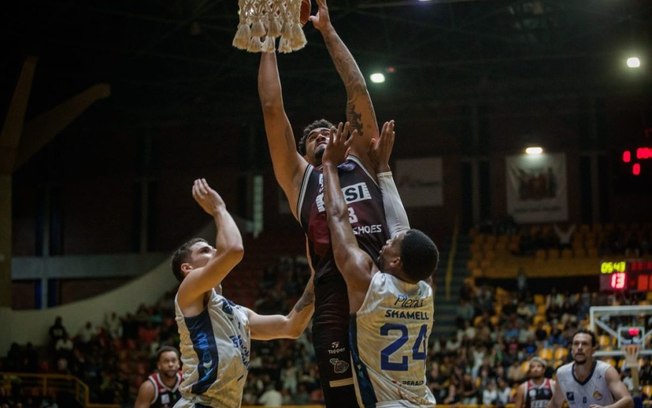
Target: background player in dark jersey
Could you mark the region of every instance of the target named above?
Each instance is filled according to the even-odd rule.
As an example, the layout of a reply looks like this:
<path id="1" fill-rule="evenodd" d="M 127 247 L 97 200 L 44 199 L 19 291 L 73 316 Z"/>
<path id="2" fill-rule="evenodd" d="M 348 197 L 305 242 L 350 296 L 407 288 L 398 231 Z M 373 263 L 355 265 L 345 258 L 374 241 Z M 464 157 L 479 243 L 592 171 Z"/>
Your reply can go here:
<path id="1" fill-rule="evenodd" d="M 345 283 L 333 261 L 323 203 L 323 187 L 321 171 L 315 167 L 321 165 L 321 158 L 333 124 L 324 120 L 314 122 L 305 129 L 300 144 L 300 152 L 296 152 L 294 132 L 284 109 L 281 86 L 275 53 L 262 53 L 258 79 L 258 89 L 264 116 L 265 128 L 276 178 L 288 199 L 292 213 L 300 222 L 309 242 L 315 275 L 315 311 L 313 319 L 313 338 L 326 405 L 330 407 L 350 407 L 356 405 L 348 343 L 348 302 Z M 375 257 L 389 235 L 385 221 L 381 188 L 377 182 L 369 149 L 372 139 L 379 140 L 379 131 L 374 110 L 364 78 L 353 57 L 332 26 L 325 0 L 317 0 L 318 13 L 309 19 L 321 34 L 337 71 L 345 86 L 347 95 L 346 118 L 359 134 L 351 148 L 351 156 L 340 169 L 341 184 L 346 191 L 352 226 L 361 247 Z"/>
<path id="2" fill-rule="evenodd" d="M 151 407 L 164 408 L 172 408 L 181 395 L 178 389 L 182 379 L 180 372 L 180 363 L 178 350 L 170 346 L 163 346 L 157 352 L 157 371 L 149 376 L 147 380 L 142 383 L 139 389 L 135 403 L 133 408 L 147 408 Z"/>
<path id="3" fill-rule="evenodd" d="M 529 379 L 521 384 L 518 388 L 515 397 L 514 404 L 514 408 L 545 408 L 552 397 L 555 381 L 547 378 L 544 376 L 547 364 L 544 360 L 538 357 L 534 357 L 529 361 L 528 370 Z"/>

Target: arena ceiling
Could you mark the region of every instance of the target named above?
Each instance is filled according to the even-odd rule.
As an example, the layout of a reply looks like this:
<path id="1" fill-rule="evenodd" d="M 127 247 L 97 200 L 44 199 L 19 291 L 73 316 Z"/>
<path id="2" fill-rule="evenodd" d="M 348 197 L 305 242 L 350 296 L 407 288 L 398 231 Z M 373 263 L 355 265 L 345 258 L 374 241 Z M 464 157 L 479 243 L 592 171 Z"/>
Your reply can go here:
<path id="1" fill-rule="evenodd" d="M 592 95 L 649 92 L 652 27 L 652 2 L 648 0 L 339 0 L 330 0 L 330 12 L 334 25 L 351 50 L 366 75 L 377 69 L 386 73 L 388 80 L 382 87 L 370 86 L 373 93 L 403 109 L 445 100 L 466 100 L 476 98 L 534 98 L 552 94 Z M 237 0 L 108 0 L 86 1 L 64 0 L 21 0 L 5 10 L 2 27 L 2 108 L 5 113 L 22 62 L 27 55 L 39 56 L 28 112 L 32 116 L 98 82 L 110 83 L 113 96 L 93 109 L 107 111 L 112 123 L 135 124 L 232 120 L 247 120 L 261 115 L 255 88 L 258 56 L 232 47 L 231 43 L 237 24 Z M 279 57 L 287 109 L 342 102 L 343 92 L 318 32 L 309 24 L 304 28 L 309 43 L 304 50 Z M 643 69 L 630 79 L 623 66 L 626 51 L 636 51 L 643 59 Z"/>

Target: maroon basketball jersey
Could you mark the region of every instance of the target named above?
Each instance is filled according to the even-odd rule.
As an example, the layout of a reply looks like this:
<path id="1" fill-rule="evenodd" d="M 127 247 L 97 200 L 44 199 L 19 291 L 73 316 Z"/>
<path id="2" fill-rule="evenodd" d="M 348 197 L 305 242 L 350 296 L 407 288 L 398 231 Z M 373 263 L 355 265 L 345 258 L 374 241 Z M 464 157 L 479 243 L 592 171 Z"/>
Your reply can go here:
<path id="1" fill-rule="evenodd" d="M 349 209 L 349 219 L 360 247 L 376 261 L 380 250 L 388 238 L 386 223 L 381 191 L 375 181 L 367 172 L 356 157 L 350 156 L 348 160 L 338 166 L 338 171 L 342 190 Z M 300 216 L 300 222 L 310 242 L 310 247 L 317 278 L 327 273 L 336 272 L 336 268 L 323 268 L 326 262 L 333 257 L 332 253 L 325 209 L 323 189 L 323 175 L 321 171 L 309 165 L 305 172 L 298 203 L 298 212 Z"/>

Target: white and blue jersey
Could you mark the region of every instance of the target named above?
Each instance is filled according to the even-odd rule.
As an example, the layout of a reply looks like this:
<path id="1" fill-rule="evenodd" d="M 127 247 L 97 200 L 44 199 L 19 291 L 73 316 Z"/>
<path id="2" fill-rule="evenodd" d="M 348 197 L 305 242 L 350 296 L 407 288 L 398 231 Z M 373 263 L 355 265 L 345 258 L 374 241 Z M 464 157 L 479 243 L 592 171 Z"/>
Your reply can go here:
<path id="1" fill-rule="evenodd" d="M 570 408 L 587 408 L 593 404 L 604 406 L 610 405 L 615 402 L 613 395 L 609 389 L 605 378 L 607 369 L 612 366 L 602 361 L 596 360 L 591 374 L 583 381 L 579 381 L 575 376 L 573 369 L 575 363 L 569 363 L 558 368 L 557 373 L 557 382 Z"/>
<path id="2" fill-rule="evenodd" d="M 250 359 L 250 327 L 246 309 L 233 303 L 212 290 L 206 307 L 198 316 L 184 317 L 175 298 L 176 320 L 180 336 L 180 348 L 183 373 L 183 381 L 180 387 L 182 398 L 174 407 L 206 406 L 213 407 L 240 407 Z"/>
<path id="3" fill-rule="evenodd" d="M 351 315 L 350 334 L 355 379 L 359 402 L 365 407 L 434 407 L 436 403 L 435 399 L 426 382 L 427 342 L 432 329 L 434 305 L 432 287 L 422 280 L 416 284 L 405 282 L 387 273 L 378 272 L 373 276 L 364 301 L 358 312 Z"/>

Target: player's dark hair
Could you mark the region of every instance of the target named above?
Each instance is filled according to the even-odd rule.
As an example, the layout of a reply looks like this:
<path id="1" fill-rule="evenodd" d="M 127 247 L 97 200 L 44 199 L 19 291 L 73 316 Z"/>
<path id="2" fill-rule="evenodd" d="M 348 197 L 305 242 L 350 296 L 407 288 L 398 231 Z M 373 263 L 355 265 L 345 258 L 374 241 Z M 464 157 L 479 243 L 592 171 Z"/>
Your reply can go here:
<path id="1" fill-rule="evenodd" d="M 184 275 L 181 269 L 181 265 L 189 260 L 190 255 L 192 251 L 190 248 L 195 244 L 199 242 L 208 242 L 202 238 L 193 238 L 182 245 L 176 250 L 172 256 L 171 265 L 172 271 L 174 275 L 180 283 L 184 279 Z"/>
<path id="2" fill-rule="evenodd" d="M 174 352 L 177 356 L 178 359 L 180 357 L 179 352 L 176 348 L 168 345 L 166 345 L 161 347 L 157 350 L 156 357 L 156 361 L 158 362 L 163 354 L 163 353 L 170 352 Z"/>
<path id="3" fill-rule="evenodd" d="M 435 271 L 437 267 L 439 259 L 439 253 L 436 245 L 426 234 L 419 230 L 415 229 L 410 229 L 405 235 L 401 243 L 401 259 L 405 273 L 415 281 L 428 279 Z"/>
<path id="4" fill-rule="evenodd" d="M 302 156 L 306 154 L 306 141 L 308 136 L 314 129 L 321 128 L 325 128 L 329 129 L 335 126 L 332 123 L 324 119 L 320 119 L 311 123 L 304 128 L 302 136 L 298 143 L 298 148 L 297 146 L 298 151 Z"/>
<path id="5" fill-rule="evenodd" d="M 576 335 L 579 334 L 588 334 L 591 338 L 591 344 L 594 348 L 597 344 L 597 339 L 595 334 L 593 331 L 583 328 L 576 330 L 571 339 L 572 341 Z"/>

